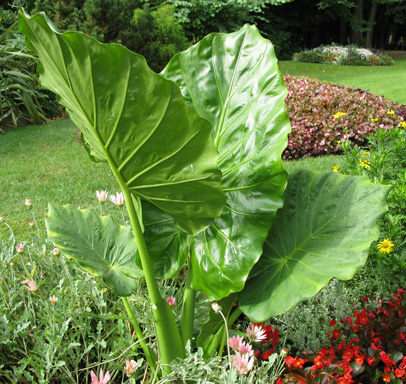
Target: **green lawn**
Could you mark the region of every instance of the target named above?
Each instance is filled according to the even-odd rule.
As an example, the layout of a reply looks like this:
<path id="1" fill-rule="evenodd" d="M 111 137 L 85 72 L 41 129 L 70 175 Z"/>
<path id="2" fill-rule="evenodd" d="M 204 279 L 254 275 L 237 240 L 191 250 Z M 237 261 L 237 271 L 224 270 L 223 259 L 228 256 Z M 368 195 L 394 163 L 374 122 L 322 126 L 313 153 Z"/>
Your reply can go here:
<path id="1" fill-rule="evenodd" d="M 364 67 L 345 66 L 305 63 L 289 61 L 282 61 L 278 62 L 281 73 L 285 75 L 289 74 L 293 76 L 307 76 L 329 82 L 355 88 L 359 88 L 379 95 L 383 95 L 389 99 L 406 105 L 406 57 L 395 58 L 395 65 L 379 67 L 378 66 Z"/>

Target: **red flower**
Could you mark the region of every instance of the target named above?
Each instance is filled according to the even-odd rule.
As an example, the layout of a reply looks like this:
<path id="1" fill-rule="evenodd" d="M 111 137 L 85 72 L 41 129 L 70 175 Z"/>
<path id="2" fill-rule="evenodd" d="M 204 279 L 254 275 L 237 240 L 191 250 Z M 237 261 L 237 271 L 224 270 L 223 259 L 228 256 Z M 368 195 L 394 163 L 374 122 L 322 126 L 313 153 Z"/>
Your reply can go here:
<path id="1" fill-rule="evenodd" d="M 389 366 L 392 365 L 396 365 L 395 361 L 394 361 L 383 351 L 381 351 L 380 354 L 381 358 L 385 365 Z"/>
<path id="2" fill-rule="evenodd" d="M 331 320 L 329 324 L 330 327 L 336 325 L 337 324 L 336 320 Z"/>
<path id="3" fill-rule="evenodd" d="M 364 358 L 361 356 L 357 356 L 355 359 L 356 364 L 360 366 L 362 366 L 364 362 Z"/>
<path id="4" fill-rule="evenodd" d="M 400 378 L 404 376 L 405 374 L 405 370 L 404 370 L 397 368 L 395 370 L 395 376 L 398 378 Z"/>
<path id="5" fill-rule="evenodd" d="M 383 377 L 383 381 L 387 382 L 387 383 L 391 381 L 390 375 L 385 374 L 381 377 Z"/>
<path id="6" fill-rule="evenodd" d="M 375 359 L 374 355 L 373 357 L 367 357 L 367 361 L 369 365 L 372 365 L 375 360 Z"/>

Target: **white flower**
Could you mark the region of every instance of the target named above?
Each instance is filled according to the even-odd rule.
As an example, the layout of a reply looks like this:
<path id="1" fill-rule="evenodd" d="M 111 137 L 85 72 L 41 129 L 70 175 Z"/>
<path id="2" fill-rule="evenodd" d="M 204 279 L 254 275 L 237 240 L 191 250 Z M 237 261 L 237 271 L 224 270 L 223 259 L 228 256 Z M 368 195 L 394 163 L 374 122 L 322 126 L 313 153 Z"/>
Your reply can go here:
<path id="1" fill-rule="evenodd" d="M 118 194 L 109 196 L 109 199 L 117 206 L 121 206 L 123 205 L 125 200 L 124 201 L 124 196 L 122 192 L 118 193 L 118 192 L 116 193 Z"/>
<path id="2" fill-rule="evenodd" d="M 242 357 L 239 353 L 236 353 L 236 355 L 231 357 L 231 360 L 234 365 L 236 369 L 239 373 L 244 375 L 248 373 L 252 368 L 255 360 L 253 356 L 250 358 L 248 354 L 244 354 Z"/>
<path id="3" fill-rule="evenodd" d="M 99 202 L 103 204 L 107 200 L 108 194 L 108 192 L 103 190 L 99 191 L 96 191 L 97 198 Z"/>
<path id="4" fill-rule="evenodd" d="M 49 297 L 49 299 L 52 305 L 55 305 L 57 303 L 58 299 L 54 294 L 53 296 Z"/>
<path id="5" fill-rule="evenodd" d="M 252 341 L 255 342 L 259 342 L 266 339 L 266 331 L 260 326 L 255 325 L 252 327 L 247 327 L 247 330 L 246 330 L 248 338 Z"/>

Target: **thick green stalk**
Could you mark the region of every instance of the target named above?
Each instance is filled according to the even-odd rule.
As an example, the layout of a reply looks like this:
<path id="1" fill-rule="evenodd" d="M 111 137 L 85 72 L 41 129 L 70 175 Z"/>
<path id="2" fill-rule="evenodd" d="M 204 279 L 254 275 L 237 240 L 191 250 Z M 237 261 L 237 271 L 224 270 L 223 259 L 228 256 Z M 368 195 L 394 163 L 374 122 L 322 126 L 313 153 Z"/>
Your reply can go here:
<path id="1" fill-rule="evenodd" d="M 135 239 L 140 257 L 144 273 L 148 291 L 151 303 L 160 354 L 161 363 L 163 364 L 162 370 L 164 374 L 170 374 L 170 369 L 169 365 L 176 357 L 185 357 L 185 351 L 183 345 L 181 336 L 171 309 L 166 301 L 162 298 L 154 275 L 153 268 L 146 245 L 128 187 L 125 185 L 120 185 L 124 194 L 126 204 Z"/>
<path id="2" fill-rule="evenodd" d="M 135 317 L 130 305 L 126 297 L 120 297 L 123 301 L 124 305 L 129 317 L 135 331 L 137 337 L 143 350 L 146 357 L 147 361 L 151 368 L 152 372 L 155 372 L 156 367 L 155 366 L 156 358 L 153 358 L 153 355 L 151 355 L 151 351 L 148 347 L 144 339 L 144 336 Z"/>
<path id="3" fill-rule="evenodd" d="M 192 339 L 193 334 L 194 316 L 196 295 L 196 291 L 191 288 L 192 276 L 191 264 L 188 269 L 187 276 L 184 291 L 183 304 L 182 309 L 181 320 L 180 324 L 181 334 L 184 345 L 186 345 L 187 341 Z"/>
<path id="4" fill-rule="evenodd" d="M 105 155 L 113 173 L 119 184 L 124 195 L 126 206 L 133 231 L 143 269 L 151 304 L 161 361 L 163 365 L 162 370 L 163 374 L 169 374 L 171 370 L 169 364 L 176 358 L 185 356 L 185 350 L 183 345 L 181 336 L 171 309 L 166 301 L 161 296 L 154 273 L 152 264 L 133 202 L 130 191 L 125 181 L 122 177 L 108 151 L 106 149 Z"/>

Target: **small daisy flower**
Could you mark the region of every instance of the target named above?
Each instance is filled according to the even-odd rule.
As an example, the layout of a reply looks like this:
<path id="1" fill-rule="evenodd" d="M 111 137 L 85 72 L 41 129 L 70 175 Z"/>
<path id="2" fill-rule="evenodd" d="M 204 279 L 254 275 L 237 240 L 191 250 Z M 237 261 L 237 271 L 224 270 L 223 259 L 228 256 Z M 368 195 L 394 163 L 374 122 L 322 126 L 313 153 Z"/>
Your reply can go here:
<path id="1" fill-rule="evenodd" d="M 244 354 L 243 356 L 238 353 L 236 353 L 236 355 L 231 357 L 231 360 L 235 367 L 237 371 L 241 374 L 245 375 L 249 373 L 253 366 L 255 361 L 254 357 L 249 358 L 248 354 Z"/>
<path id="2" fill-rule="evenodd" d="M 261 341 L 266 339 L 266 331 L 260 326 L 255 325 L 252 327 L 247 327 L 247 328 L 246 332 L 249 339 L 254 342 L 261 342 Z"/>
<path id="3" fill-rule="evenodd" d="M 26 279 L 27 280 L 23 280 L 21 283 L 27 286 L 27 287 L 30 292 L 34 292 L 38 291 L 39 287 L 38 286 L 34 280 Z"/>
<path id="4" fill-rule="evenodd" d="M 378 249 L 381 254 L 387 253 L 388 254 L 392 252 L 395 245 L 389 238 L 388 239 L 384 239 L 382 242 L 381 240 L 377 246 Z"/>
<path id="5" fill-rule="evenodd" d="M 99 191 L 96 191 L 97 198 L 100 203 L 102 204 L 106 202 L 108 196 L 108 192 L 103 190 Z"/>
<path id="6" fill-rule="evenodd" d="M 116 206 L 120 206 L 124 205 L 125 199 L 124 201 L 124 196 L 122 192 L 121 192 L 114 195 L 109 196 L 109 198 Z"/>
<path id="7" fill-rule="evenodd" d="M 51 252 L 53 256 L 57 257 L 58 256 L 60 255 L 60 250 L 58 248 L 54 248 Z"/>
<path id="8" fill-rule="evenodd" d="M 125 365 L 124 369 L 127 375 L 128 376 L 130 377 L 135 373 L 138 366 L 137 362 L 133 360 L 126 359 L 125 361 Z"/>
<path id="9" fill-rule="evenodd" d="M 22 244 L 18 244 L 15 248 L 17 253 L 20 254 L 22 254 L 24 251 L 24 245 Z"/>
<path id="10" fill-rule="evenodd" d="M 28 208 L 32 208 L 32 203 L 30 199 L 25 199 L 25 204 L 27 207 Z"/>
<path id="11" fill-rule="evenodd" d="M 54 294 L 53 296 L 49 297 L 49 299 L 52 305 L 55 305 L 57 303 L 58 299 Z"/>
<path id="12" fill-rule="evenodd" d="M 229 339 L 228 343 L 231 349 L 232 349 L 237 352 L 239 351 L 240 347 L 243 343 L 243 337 L 239 336 L 234 336 Z"/>

